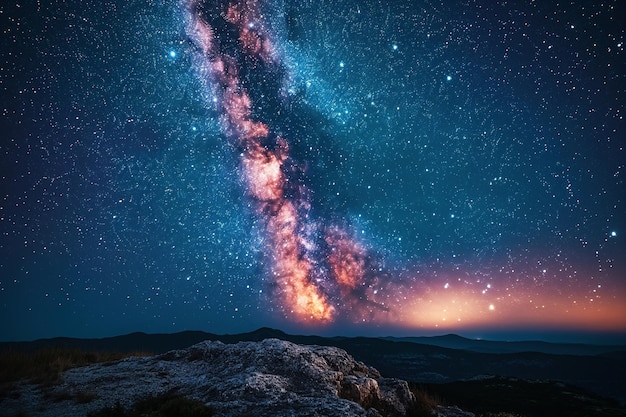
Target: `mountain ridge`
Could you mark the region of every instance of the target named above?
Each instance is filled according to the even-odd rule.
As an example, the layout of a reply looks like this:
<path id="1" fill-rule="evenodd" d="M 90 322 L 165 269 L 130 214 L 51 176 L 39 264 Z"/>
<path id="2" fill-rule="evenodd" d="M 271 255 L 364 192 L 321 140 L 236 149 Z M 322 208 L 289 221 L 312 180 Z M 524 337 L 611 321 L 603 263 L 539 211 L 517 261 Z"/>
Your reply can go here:
<path id="1" fill-rule="evenodd" d="M 501 341 L 477 339 L 471 339 L 455 334 L 448 334 L 437 336 L 393 337 L 391 336 L 383 337 L 383 339 L 396 342 L 398 341 L 433 345 L 436 346 L 467 350 L 486 353 L 509 353 L 536 352 L 556 354 L 590 355 L 590 356 L 608 353 L 616 351 L 626 351 L 626 345 L 611 345 L 599 344 L 577 343 L 550 342 L 538 340 L 510 341 Z"/>
<path id="2" fill-rule="evenodd" d="M 284 340 L 297 340 L 296 343 L 303 342 L 319 343 L 320 340 L 336 341 L 357 340 L 383 340 L 387 342 L 419 344 L 451 349 L 485 353 L 516 353 L 533 352 L 563 355 L 592 356 L 626 351 L 626 345 L 617 345 L 549 342 L 537 340 L 519 341 L 503 341 L 472 339 L 453 333 L 435 336 L 417 336 L 397 337 L 391 336 L 377 337 L 355 336 L 351 337 L 341 336 L 330 337 L 311 335 L 293 335 L 278 329 L 267 327 L 261 327 L 253 331 L 233 334 L 219 334 L 196 330 L 188 330 L 172 333 L 148 333 L 139 331 L 121 335 L 97 338 L 83 338 L 65 337 L 43 338 L 30 341 L 10 341 L 0 342 L 0 349 L 13 348 L 27 350 L 45 347 L 58 346 L 76 347 L 85 349 L 108 350 L 116 347 L 122 351 L 143 350 L 161 353 L 173 349 L 186 347 L 203 340 L 219 340 L 226 343 L 233 343 L 239 341 L 257 341 L 269 338 L 276 338 Z"/>

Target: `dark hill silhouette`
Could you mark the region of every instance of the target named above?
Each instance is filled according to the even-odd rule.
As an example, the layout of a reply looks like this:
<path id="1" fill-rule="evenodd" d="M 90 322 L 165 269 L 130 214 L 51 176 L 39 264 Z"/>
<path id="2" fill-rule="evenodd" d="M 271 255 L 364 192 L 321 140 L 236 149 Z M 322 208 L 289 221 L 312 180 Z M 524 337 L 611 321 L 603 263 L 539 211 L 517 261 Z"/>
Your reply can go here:
<path id="1" fill-rule="evenodd" d="M 454 334 L 447 334 L 447 335 L 428 337 L 384 337 L 385 340 L 401 342 L 410 342 L 450 348 L 468 350 L 476 352 L 491 353 L 540 352 L 554 354 L 587 355 L 596 355 L 615 351 L 626 350 L 626 346 L 606 345 L 599 345 L 575 343 L 553 343 L 541 341 L 493 341 L 478 339 L 470 339 Z"/>

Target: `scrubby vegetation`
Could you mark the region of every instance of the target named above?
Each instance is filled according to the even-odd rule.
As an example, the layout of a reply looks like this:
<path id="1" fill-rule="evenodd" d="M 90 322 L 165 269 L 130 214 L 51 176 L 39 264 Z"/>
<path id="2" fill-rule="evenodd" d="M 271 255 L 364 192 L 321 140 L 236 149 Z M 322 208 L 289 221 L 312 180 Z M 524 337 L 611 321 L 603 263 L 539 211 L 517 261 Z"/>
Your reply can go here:
<path id="1" fill-rule="evenodd" d="M 410 410 L 408 410 L 408 417 L 433 417 L 433 411 L 438 405 L 447 405 L 444 400 L 428 391 L 425 387 L 419 384 L 410 384 L 410 388 L 416 398 L 415 406 Z"/>
<path id="2" fill-rule="evenodd" d="M 442 403 L 444 403 L 440 398 L 445 398 L 445 404 L 456 405 L 465 410 L 475 413 L 477 417 L 536 417 L 553 416 L 586 417 L 592 416 L 599 417 L 626 417 L 626 410 L 616 401 L 599 397 L 580 388 L 560 383 L 544 381 L 529 381 L 512 378 L 495 377 L 487 379 L 455 382 L 443 384 L 411 384 L 411 388 L 418 398 L 431 397 Z"/>
<path id="3" fill-rule="evenodd" d="M 171 393 L 167 393 L 162 395 L 149 397 L 139 401 L 130 409 L 127 410 L 118 403 L 115 407 L 108 407 L 96 412 L 90 413 L 88 417 L 210 417 L 214 415 L 214 410 L 206 406 L 200 401 L 194 400 Z"/>
<path id="4" fill-rule="evenodd" d="M 128 353 L 110 352 L 93 352 L 64 348 L 46 348 L 33 351 L 7 350 L 0 351 L 0 387 L 5 387 L 14 382 L 24 379 L 43 385 L 52 385 L 58 382 L 63 372 L 69 369 L 96 363 L 115 361 L 132 356 L 145 356 L 149 354 L 141 352 Z"/>

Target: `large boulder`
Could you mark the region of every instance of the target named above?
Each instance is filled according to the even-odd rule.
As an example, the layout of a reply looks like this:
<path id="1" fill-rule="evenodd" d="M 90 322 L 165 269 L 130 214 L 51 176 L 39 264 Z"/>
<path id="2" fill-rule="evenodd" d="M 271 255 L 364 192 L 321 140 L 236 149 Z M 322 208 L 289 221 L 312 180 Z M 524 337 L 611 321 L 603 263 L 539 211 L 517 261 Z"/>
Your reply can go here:
<path id="1" fill-rule="evenodd" d="M 245 415 L 264 416 L 369 416 L 403 417 L 416 401 L 405 381 L 383 378 L 375 369 L 355 360 L 342 349 L 322 346 L 304 346 L 276 339 L 267 339 L 261 342 L 242 342 L 235 344 L 224 344 L 220 342 L 202 342 L 187 349 L 172 351 L 158 356 L 126 359 L 113 364 L 98 364 L 70 370 L 63 375 L 63 383 L 46 389 L 24 383 L 15 394 L 0 400 L 0 408 L 10 416 L 22 412 L 29 416 L 86 416 L 89 412 L 119 404 L 128 408 L 142 398 L 171 392 L 204 402 L 215 410 L 217 415 L 228 417 Z"/>

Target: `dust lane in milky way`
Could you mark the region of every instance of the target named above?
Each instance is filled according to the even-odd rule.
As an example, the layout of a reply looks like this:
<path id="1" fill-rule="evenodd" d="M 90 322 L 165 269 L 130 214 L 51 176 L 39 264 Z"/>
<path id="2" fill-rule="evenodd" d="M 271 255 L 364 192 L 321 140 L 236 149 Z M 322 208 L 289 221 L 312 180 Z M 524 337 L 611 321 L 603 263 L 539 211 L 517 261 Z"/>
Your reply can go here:
<path id="1" fill-rule="evenodd" d="M 187 4 L 188 16 L 188 32 L 200 54 L 198 65 L 220 113 L 223 131 L 240 157 L 240 173 L 248 195 L 254 202 L 255 210 L 262 226 L 267 244 L 265 255 L 270 264 L 268 273 L 272 278 L 278 301 L 284 314 L 298 321 L 329 322 L 344 312 L 356 319 L 362 320 L 389 311 L 384 303 L 375 299 L 380 284 L 378 276 L 383 270 L 370 260 L 367 250 L 343 227 L 314 220 L 311 211 L 311 192 L 300 179 L 305 176 L 304 168 L 290 156 L 289 139 L 275 132 L 270 121 L 258 120 L 259 106 L 252 101 L 251 92 L 262 87 L 259 83 L 272 82 L 284 72 L 269 34 L 266 29 L 258 1 L 251 0 L 247 2 L 215 4 L 206 9 L 200 2 L 191 1 Z"/>

